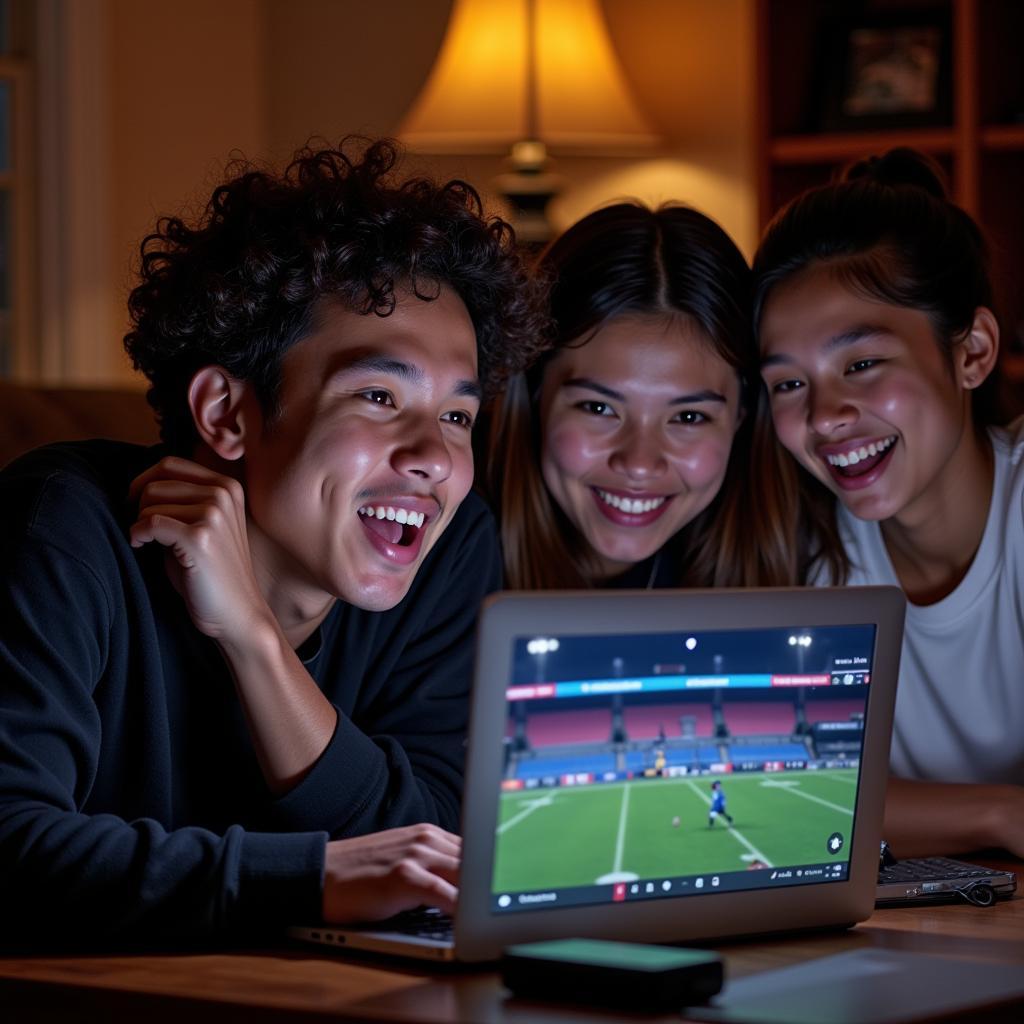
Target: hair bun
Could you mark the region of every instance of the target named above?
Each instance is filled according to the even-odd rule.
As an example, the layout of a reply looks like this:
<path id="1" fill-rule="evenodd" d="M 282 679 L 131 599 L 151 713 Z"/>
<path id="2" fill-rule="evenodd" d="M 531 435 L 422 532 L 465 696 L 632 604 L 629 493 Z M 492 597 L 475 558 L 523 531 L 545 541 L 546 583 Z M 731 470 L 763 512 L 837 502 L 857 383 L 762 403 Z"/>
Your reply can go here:
<path id="1" fill-rule="evenodd" d="M 872 156 L 855 162 L 847 167 L 842 174 L 842 181 L 871 181 L 884 186 L 919 187 L 937 199 L 948 200 L 948 189 L 944 172 L 938 163 L 931 158 L 916 150 L 906 147 L 897 147 L 880 156 Z"/>

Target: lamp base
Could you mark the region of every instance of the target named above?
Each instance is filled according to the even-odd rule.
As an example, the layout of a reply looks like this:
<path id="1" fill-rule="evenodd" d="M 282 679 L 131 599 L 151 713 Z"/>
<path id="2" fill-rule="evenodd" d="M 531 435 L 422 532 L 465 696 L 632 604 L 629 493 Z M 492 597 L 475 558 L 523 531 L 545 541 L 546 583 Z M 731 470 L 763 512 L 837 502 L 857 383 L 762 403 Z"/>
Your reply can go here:
<path id="1" fill-rule="evenodd" d="M 546 212 L 549 201 L 562 190 L 564 179 L 552 173 L 523 170 L 517 170 L 498 176 L 494 181 L 496 188 L 512 207 L 512 224 L 516 233 L 517 241 L 526 246 L 539 247 L 550 241 L 554 233 Z"/>

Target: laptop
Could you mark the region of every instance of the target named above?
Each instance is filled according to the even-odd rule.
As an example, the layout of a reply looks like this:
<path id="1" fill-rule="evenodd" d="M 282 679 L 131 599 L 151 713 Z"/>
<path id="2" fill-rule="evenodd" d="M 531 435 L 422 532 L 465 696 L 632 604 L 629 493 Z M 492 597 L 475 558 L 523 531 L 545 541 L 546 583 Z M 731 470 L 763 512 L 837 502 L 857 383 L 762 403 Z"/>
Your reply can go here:
<path id="1" fill-rule="evenodd" d="M 452 924 L 431 910 L 365 927 L 302 926 L 289 929 L 290 936 L 332 946 L 446 961 L 493 961 L 510 944 L 573 936 L 652 942 L 675 942 L 853 924 L 870 916 L 875 900 L 883 804 L 905 601 L 898 587 L 518 593 L 495 594 L 482 607 L 478 633 L 462 821 L 463 851 L 458 909 Z"/>
<path id="2" fill-rule="evenodd" d="M 923 902 L 951 902 L 962 901 L 978 906 L 992 906 L 1000 898 L 1008 898 L 1016 891 L 1016 877 L 1015 872 L 991 868 L 947 857 L 932 857 L 910 858 L 897 860 L 890 850 L 887 843 L 882 841 L 880 851 L 878 884 L 875 903 L 879 906 L 905 905 Z"/>

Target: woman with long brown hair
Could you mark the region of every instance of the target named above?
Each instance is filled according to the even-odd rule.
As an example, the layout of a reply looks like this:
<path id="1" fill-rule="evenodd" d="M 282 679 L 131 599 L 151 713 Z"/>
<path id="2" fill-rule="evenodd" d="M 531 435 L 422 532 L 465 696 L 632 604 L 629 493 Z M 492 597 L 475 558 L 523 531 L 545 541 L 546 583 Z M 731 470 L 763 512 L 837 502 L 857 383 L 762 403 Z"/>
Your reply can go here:
<path id="1" fill-rule="evenodd" d="M 540 258 L 539 270 L 550 282 L 554 344 L 530 370 L 514 377 L 492 411 L 484 482 L 500 520 L 508 586 L 519 589 L 752 585 L 782 583 L 794 576 L 779 523 L 771 471 L 777 448 L 755 413 L 761 394 L 757 353 L 751 331 L 751 277 L 746 261 L 724 230 L 696 210 L 671 204 L 655 209 L 623 202 L 588 215 L 555 240 Z"/>

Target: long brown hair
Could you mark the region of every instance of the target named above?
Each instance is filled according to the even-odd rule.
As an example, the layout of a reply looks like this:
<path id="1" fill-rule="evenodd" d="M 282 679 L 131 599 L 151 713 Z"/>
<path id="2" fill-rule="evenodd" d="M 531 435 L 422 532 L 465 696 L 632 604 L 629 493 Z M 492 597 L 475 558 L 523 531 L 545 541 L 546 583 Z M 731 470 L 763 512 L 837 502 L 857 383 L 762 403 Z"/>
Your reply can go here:
<path id="1" fill-rule="evenodd" d="M 555 343 L 528 372 L 515 374 L 491 411 L 483 484 L 500 518 L 507 585 L 517 589 L 553 589 L 591 586 L 598 575 L 595 555 L 550 496 L 540 471 L 541 447 L 538 401 L 544 370 L 552 355 L 564 346 L 584 345 L 602 325 L 624 314 L 683 314 L 698 323 L 714 351 L 735 369 L 740 381 L 744 419 L 736 433 L 723 486 L 713 503 L 675 536 L 671 546 L 678 560 L 675 583 L 680 586 L 782 585 L 796 576 L 787 548 L 788 531 L 779 519 L 789 492 L 781 487 L 777 472 L 785 469 L 785 459 L 764 416 L 759 414 L 763 399 L 751 322 L 751 274 L 745 260 L 727 234 L 709 218 L 685 206 L 662 206 L 655 210 L 633 203 L 621 203 L 588 215 L 553 242 L 540 258 L 538 272 L 548 280 Z"/>

